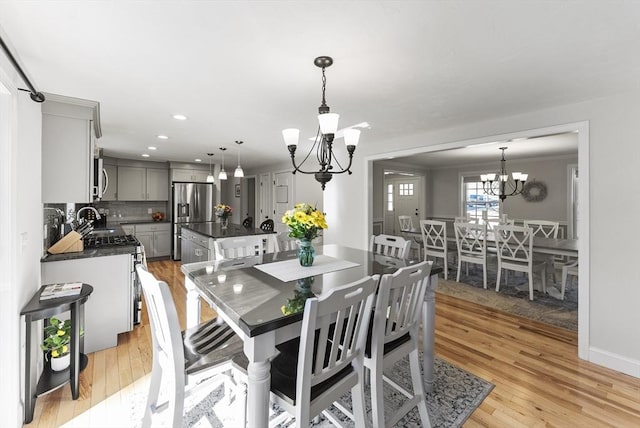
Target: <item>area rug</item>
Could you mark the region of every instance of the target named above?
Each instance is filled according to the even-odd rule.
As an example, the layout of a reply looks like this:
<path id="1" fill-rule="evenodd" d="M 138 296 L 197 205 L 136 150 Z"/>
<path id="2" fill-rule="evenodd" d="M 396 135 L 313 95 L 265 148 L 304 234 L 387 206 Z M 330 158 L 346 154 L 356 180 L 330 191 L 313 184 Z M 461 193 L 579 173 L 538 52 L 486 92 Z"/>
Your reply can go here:
<path id="1" fill-rule="evenodd" d="M 443 360 L 436 358 L 434 391 L 426 396 L 433 428 L 459 428 L 480 404 L 493 388 L 492 384 Z M 185 402 L 185 415 L 182 426 L 192 428 L 238 428 L 237 415 L 238 408 L 233 403 L 229 404 L 224 399 L 224 390 L 221 385 L 196 403 Z M 410 389 L 409 363 L 407 357 L 397 363 L 392 369 L 385 373 L 400 384 Z M 140 427 L 146 394 L 139 393 L 131 402 L 131 426 Z M 394 392 L 389 388 L 385 388 L 385 405 L 391 409 L 400 407 L 405 397 Z M 402 427 L 421 427 L 419 415 L 415 408 L 395 426 Z M 315 428 L 326 428 L 334 426 L 322 416 L 320 422 L 310 425 Z M 347 408 L 351 408 L 351 398 L 349 394 L 342 399 Z M 367 411 L 370 412 L 369 388 L 365 388 Z"/>
<path id="2" fill-rule="evenodd" d="M 456 277 L 456 268 L 449 270 L 449 280 L 440 279 L 436 291 L 442 293 L 530 319 L 546 323 L 571 330 L 577 332 L 578 316 L 578 286 L 575 280 L 569 283 L 566 288 L 564 301 L 557 299 L 547 294 L 534 290 L 534 301 L 529 300 L 528 281 L 526 274 L 509 272 L 509 285 L 505 285 L 502 278 L 499 292 L 495 292 L 497 272 L 490 266 L 487 273 L 487 289 L 483 289 L 482 269 L 480 265 L 470 265 L 468 276 L 464 267 L 459 282 L 454 281 Z M 554 287 L 559 290 L 560 284 L 554 286 L 549 275 L 547 282 L 547 288 Z M 534 285 L 541 280 L 536 275 Z M 560 274 L 556 273 L 558 280 L 560 280 Z"/>

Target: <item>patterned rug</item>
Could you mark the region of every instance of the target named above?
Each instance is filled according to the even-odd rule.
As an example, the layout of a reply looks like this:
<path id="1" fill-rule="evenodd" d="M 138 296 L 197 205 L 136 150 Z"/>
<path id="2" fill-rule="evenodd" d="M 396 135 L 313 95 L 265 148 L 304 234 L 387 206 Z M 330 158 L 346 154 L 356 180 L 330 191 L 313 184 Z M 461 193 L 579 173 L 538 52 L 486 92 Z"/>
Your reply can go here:
<path id="1" fill-rule="evenodd" d="M 568 282 L 565 292 L 565 300 L 560 300 L 547 294 L 534 290 L 534 301 L 529 301 L 528 279 L 526 274 L 509 272 L 509 284 L 505 286 L 503 273 L 499 292 L 495 292 L 497 272 L 490 262 L 487 274 L 487 289 L 483 289 L 482 269 L 480 265 L 470 264 L 468 276 L 463 265 L 459 284 L 456 280 L 456 266 L 449 270 L 449 280 L 439 280 L 437 291 L 452 296 L 534 320 L 577 331 L 578 315 L 578 284 L 575 278 Z M 547 288 L 559 294 L 560 284 L 553 285 L 550 274 L 547 280 Z M 536 275 L 534 279 L 534 287 L 539 284 L 540 278 Z M 560 273 L 556 272 L 557 281 L 561 281 Z"/>
<path id="2" fill-rule="evenodd" d="M 435 358 L 435 377 L 434 392 L 427 395 L 427 402 L 433 428 L 443 428 L 460 427 L 490 392 L 494 388 L 492 384 L 443 360 Z M 234 413 L 238 411 L 233 402 L 229 405 L 224 399 L 224 391 L 222 385 L 194 404 L 185 401 L 184 427 L 195 428 L 236 428 L 238 423 Z M 397 363 L 387 374 L 401 385 L 410 389 L 409 360 L 405 358 Z M 138 394 L 138 398 L 131 401 L 131 425 L 139 428 L 146 394 Z M 388 390 L 392 388 L 385 388 L 385 405 L 392 409 L 400 407 L 406 397 Z M 418 411 L 414 409 L 395 426 L 401 427 L 421 427 Z M 315 428 L 326 428 L 334 426 L 322 417 L 320 423 L 310 425 Z M 350 394 L 342 398 L 346 407 L 351 408 Z M 365 388 L 367 411 L 370 411 L 369 390 Z M 165 426 L 160 422 L 154 420 L 154 426 Z"/>

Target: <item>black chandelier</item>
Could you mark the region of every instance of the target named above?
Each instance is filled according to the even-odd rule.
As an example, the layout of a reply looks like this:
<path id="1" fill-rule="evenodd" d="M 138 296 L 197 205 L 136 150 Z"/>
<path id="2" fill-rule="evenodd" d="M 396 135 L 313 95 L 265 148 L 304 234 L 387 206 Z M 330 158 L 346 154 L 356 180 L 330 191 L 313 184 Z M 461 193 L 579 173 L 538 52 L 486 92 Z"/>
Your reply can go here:
<path id="1" fill-rule="evenodd" d="M 333 64 L 333 58 L 326 56 L 321 56 L 314 59 L 314 64 L 322 70 L 322 102 L 318 109 L 318 117 L 319 127 L 313 145 L 304 160 L 297 166 L 295 156 L 299 138 L 299 129 L 289 128 L 282 131 L 284 139 L 289 151 L 294 169 L 293 173 L 300 172 L 304 174 L 314 174 L 316 180 L 321 183 L 322 190 L 326 189 L 325 184 L 332 179 L 333 175 L 347 172 L 352 175 L 351 167 L 353 156 L 359 140 L 360 130 L 349 128 L 342 130 L 349 158 L 349 162 L 346 168 L 342 167 L 335 157 L 333 150 L 334 137 L 337 131 L 339 115 L 335 113 L 330 113 L 330 109 L 325 100 L 325 92 L 326 84 L 325 69 Z M 300 169 L 312 153 L 315 147 L 316 155 L 320 168 L 316 171 L 307 171 Z M 338 168 L 331 164 L 334 160 Z"/>
<path id="2" fill-rule="evenodd" d="M 500 147 L 502 154 L 500 170 L 498 174 L 481 174 L 481 180 L 483 184 L 483 189 L 486 194 L 500 197 L 501 202 L 505 200 L 507 196 L 512 196 L 521 194 L 529 174 L 518 172 L 513 172 L 510 178 L 506 168 L 506 161 L 504 156 L 504 152 L 508 147 Z"/>

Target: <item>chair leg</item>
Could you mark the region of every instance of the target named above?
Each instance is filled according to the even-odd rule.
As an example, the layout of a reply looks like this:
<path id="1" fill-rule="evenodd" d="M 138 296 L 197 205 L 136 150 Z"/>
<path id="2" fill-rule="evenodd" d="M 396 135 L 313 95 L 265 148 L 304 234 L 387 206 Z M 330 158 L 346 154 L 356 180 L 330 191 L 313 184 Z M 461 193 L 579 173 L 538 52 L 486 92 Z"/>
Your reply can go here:
<path id="1" fill-rule="evenodd" d="M 462 262 L 460 258 L 459 257 L 458 262 L 457 273 L 456 282 L 460 282 L 461 268 Z"/>
<path id="2" fill-rule="evenodd" d="M 448 262 L 446 252 L 443 258 L 444 262 L 444 279 L 447 280 L 448 278 Z"/>
<path id="3" fill-rule="evenodd" d="M 157 363 L 157 358 L 158 357 L 154 356 L 153 361 L 153 365 L 151 378 L 150 382 L 148 398 L 142 423 L 142 428 L 147 428 L 151 427 L 151 423 L 152 409 L 155 409 L 158 403 L 159 393 L 161 384 L 162 374 L 162 369 Z"/>
<path id="4" fill-rule="evenodd" d="M 482 265 L 483 271 L 483 285 L 484 289 L 487 289 L 487 270 L 486 265 Z"/>
<path id="5" fill-rule="evenodd" d="M 431 427 L 430 419 L 426 403 L 426 399 L 420 365 L 418 351 L 416 347 L 409 355 L 410 368 L 413 387 L 414 396 L 420 397 L 420 398 L 417 404 L 423 427 L 427 428 Z"/>
<path id="6" fill-rule="evenodd" d="M 360 382 L 351 389 L 352 401 L 353 413 L 355 421 L 355 426 L 358 428 L 365 428 L 367 425 L 365 421 L 365 417 L 364 392 L 363 371 L 360 378 Z"/>
<path id="7" fill-rule="evenodd" d="M 565 268 L 563 268 L 562 273 L 561 295 L 561 300 L 564 300 L 564 296 L 566 287 L 568 272 L 569 271 Z"/>
<path id="8" fill-rule="evenodd" d="M 374 361 L 375 366 L 374 370 L 370 370 L 370 376 L 371 380 L 370 384 L 371 402 L 372 421 L 374 427 L 385 427 L 383 384 L 384 384 L 383 377 L 383 371 L 382 356 Z"/>
<path id="9" fill-rule="evenodd" d="M 501 274 L 502 270 L 500 266 L 498 266 L 497 274 L 496 287 L 496 292 L 499 292 L 500 286 Z"/>
<path id="10" fill-rule="evenodd" d="M 530 271 L 528 272 L 529 286 L 529 298 L 532 302 L 534 300 L 533 291 L 533 275 L 532 271 Z"/>

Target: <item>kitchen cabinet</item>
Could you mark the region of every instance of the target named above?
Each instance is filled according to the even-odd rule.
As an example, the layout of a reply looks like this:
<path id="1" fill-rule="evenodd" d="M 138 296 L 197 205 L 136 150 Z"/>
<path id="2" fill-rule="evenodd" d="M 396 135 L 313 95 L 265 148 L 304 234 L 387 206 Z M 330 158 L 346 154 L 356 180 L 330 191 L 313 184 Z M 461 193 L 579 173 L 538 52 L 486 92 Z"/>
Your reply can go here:
<path id="1" fill-rule="evenodd" d="M 108 183 L 106 190 L 103 194 L 102 201 L 117 201 L 117 196 L 118 170 L 116 165 L 104 164 L 103 167 L 106 172 Z"/>
<path id="2" fill-rule="evenodd" d="M 175 168 L 171 170 L 171 175 L 172 181 L 187 182 L 207 182 L 208 171 L 191 169 L 182 169 Z"/>
<path id="3" fill-rule="evenodd" d="M 168 223 L 160 223 L 156 224 L 141 224 L 135 225 L 135 236 L 141 243 L 144 246 L 146 257 L 165 257 L 170 255 L 171 243 L 171 225 Z"/>
<path id="4" fill-rule="evenodd" d="M 41 263 L 42 283 L 73 282 L 83 282 L 93 286 L 94 291 L 84 306 L 85 319 L 84 352 L 89 353 L 116 346 L 119 333 L 133 330 L 133 284 L 132 280 L 133 262 L 133 254 L 74 259 Z"/>
<path id="5" fill-rule="evenodd" d="M 47 99 L 42 106 L 42 203 L 63 203 L 67 202 L 84 203 L 89 203 L 93 202 L 92 190 L 93 186 L 93 159 L 96 133 L 94 129 L 99 129 L 99 119 L 97 115 L 98 103 L 93 101 L 70 98 L 47 94 Z"/>
<path id="6" fill-rule="evenodd" d="M 187 229 L 183 228 L 181 230 L 182 251 L 181 256 L 182 264 L 183 264 L 213 260 L 213 239 L 199 234 Z"/>
<path id="7" fill-rule="evenodd" d="M 129 201 L 152 200 L 164 201 L 168 200 L 168 170 L 164 169 L 124 166 L 118 166 L 117 195 L 117 199 L 123 201 Z"/>

